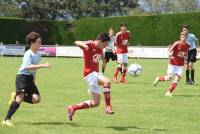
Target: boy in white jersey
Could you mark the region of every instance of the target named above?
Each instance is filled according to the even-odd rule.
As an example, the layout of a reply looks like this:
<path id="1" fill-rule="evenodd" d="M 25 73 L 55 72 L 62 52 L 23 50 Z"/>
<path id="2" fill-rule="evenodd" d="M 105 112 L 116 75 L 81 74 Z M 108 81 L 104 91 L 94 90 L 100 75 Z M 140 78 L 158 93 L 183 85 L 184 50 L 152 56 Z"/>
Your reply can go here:
<path id="1" fill-rule="evenodd" d="M 17 110 L 22 102 L 23 101 L 31 104 L 35 104 L 40 102 L 40 95 L 37 86 L 35 85 L 35 81 L 36 71 L 41 68 L 49 68 L 52 66 L 48 63 L 43 64 L 39 64 L 40 60 L 41 60 L 41 56 L 38 51 L 41 45 L 41 37 L 38 33 L 32 32 L 26 36 L 26 39 L 27 43 L 30 47 L 30 49 L 26 51 L 23 58 L 23 62 L 20 68 L 16 77 L 16 93 L 12 95 L 11 96 L 10 105 L 9 109 L 5 118 L 2 122 L 2 125 L 9 126 L 14 126 L 11 122 L 11 118 L 13 115 Z"/>
<path id="2" fill-rule="evenodd" d="M 197 58 L 196 60 L 197 52 L 197 48 L 199 48 L 199 43 L 197 38 L 194 34 L 190 33 L 189 32 L 189 27 L 188 25 L 184 25 L 182 31 L 183 32 L 185 32 L 187 36 L 186 40 L 187 42 L 190 46 L 189 51 L 188 49 L 188 53 L 186 65 L 186 84 L 191 85 L 193 85 L 195 81 L 194 78 L 195 70 L 193 66 L 193 64 L 196 62 Z M 191 73 L 191 77 L 190 75 Z M 198 51 L 199 53 L 199 50 Z"/>
<path id="3" fill-rule="evenodd" d="M 102 69 L 102 73 L 104 73 L 106 68 L 107 63 L 111 60 L 110 59 L 113 61 L 117 60 L 117 56 L 115 50 L 115 46 L 114 48 L 115 44 L 114 45 L 115 41 L 115 37 L 113 28 L 109 28 L 109 34 L 110 40 L 108 45 L 105 49 L 104 55 L 105 61 L 104 63 L 103 61 Z"/>

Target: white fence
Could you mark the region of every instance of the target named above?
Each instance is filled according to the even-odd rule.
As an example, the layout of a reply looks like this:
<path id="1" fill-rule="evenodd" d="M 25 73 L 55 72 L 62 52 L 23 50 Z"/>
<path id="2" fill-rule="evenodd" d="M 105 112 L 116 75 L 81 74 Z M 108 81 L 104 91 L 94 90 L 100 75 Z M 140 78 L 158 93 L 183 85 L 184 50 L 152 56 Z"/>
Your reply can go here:
<path id="1" fill-rule="evenodd" d="M 168 48 L 166 47 L 130 47 L 128 48 L 129 52 L 129 57 L 138 58 L 168 58 L 168 54 L 167 52 Z M 68 57 L 82 57 L 83 55 L 82 51 L 80 48 L 71 46 L 42 46 L 40 49 L 41 54 L 44 56 L 51 56 Z M 0 55 L 15 55 L 23 55 L 25 51 L 25 47 L 23 46 L 9 45 L 3 46 L 5 45 L 0 45 Z M 200 54 L 198 54 L 197 58 L 200 58 Z"/>

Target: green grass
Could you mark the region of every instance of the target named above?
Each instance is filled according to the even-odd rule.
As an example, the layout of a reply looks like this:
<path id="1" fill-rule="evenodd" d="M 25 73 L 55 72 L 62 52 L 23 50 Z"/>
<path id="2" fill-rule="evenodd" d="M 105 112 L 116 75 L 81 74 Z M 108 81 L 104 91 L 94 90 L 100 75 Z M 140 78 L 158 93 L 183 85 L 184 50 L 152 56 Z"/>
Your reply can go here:
<path id="1" fill-rule="evenodd" d="M 73 122 L 68 121 L 66 117 L 66 107 L 67 105 L 76 103 L 90 98 L 87 92 L 87 84 L 82 78 L 82 59 L 78 58 L 43 58 L 42 62 L 48 61 L 53 64 L 53 68 L 50 70 L 44 69 L 39 71 L 37 75 L 37 82 L 42 98 L 41 104 L 31 105 L 23 103 L 12 119 L 15 125 L 13 128 L 8 128 L 0 125 L 0 134 L 24 134 L 28 132 L 28 134 L 195 134 L 199 134 L 200 130 L 200 90 L 199 85 L 200 75 L 197 73 L 196 80 L 196 85 L 192 86 L 185 85 L 185 75 L 174 92 L 175 96 L 171 98 L 164 96 L 168 86 L 169 82 L 159 84 L 156 88 L 152 87 L 152 82 L 157 75 L 164 75 L 166 72 L 167 64 L 167 60 L 139 59 L 130 59 L 128 63 L 132 63 L 136 62 L 142 65 L 143 69 L 142 75 L 138 77 L 132 77 L 128 76 L 128 84 L 116 84 L 112 83 L 112 102 L 115 115 L 111 116 L 104 113 L 104 101 L 102 96 L 101 105 L 94 109 L 78 111 L 75 115 Z M 16 57 L 0 57 L 0 119 L 3 119 L 7 111 L 10 94 L 15 88 L 15 78 L 17 70 L 21 62 L 22 58 Z M 107 77 L 112 78 L 115 63 L 113 62 L 108 65 L 106 72 Z M 200 72 L 199 63 L 198 61 L 196 64 L 196 72 Z"/>

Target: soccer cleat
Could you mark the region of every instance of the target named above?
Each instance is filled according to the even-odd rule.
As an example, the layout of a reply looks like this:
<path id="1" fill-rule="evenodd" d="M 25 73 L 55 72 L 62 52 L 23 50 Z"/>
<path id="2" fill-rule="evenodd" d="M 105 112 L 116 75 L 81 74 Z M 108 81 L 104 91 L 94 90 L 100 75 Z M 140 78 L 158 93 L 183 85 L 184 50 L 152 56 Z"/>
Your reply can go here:
<path id="1" fill-rule="evenodd" d="M 192 85 L 195 84 L 191 81 L 186 81 L 186 85 Z"/>
<path id="2" fill-rule="evenodd" d="M 68 109 L 68 116 L 70 121 L 72 121 L 72 118 L 75 112 L 72 106 L 68 106 L 67 111 Z"/>
<path id="3" fill-rule="evenodd" d="M 112 110 L 111 106 L 107 106 L 106 109 L 106 113 L 109 114 L 114 114 L 114 112 Z"/>
<path id="4" fill-rule="evenodd" d="M 118 77 L 113 77 L 112 81 L 113 79 L 113 82 L 118 83 L 117 78 Z"/>
<path id="5" fill-rule="evenodd" d="M 124 77 L 121 77 L 120 82 L 123 83 L 127 83 L 127 82 Z"/>
<path id="6" fill-rule="evenodd" d="M 10 104 L 15 100 L 16 94 L 17 93 L 13 92 L 12 91 L 10 99 L 8 103 L 8 105 L 12 105 Z"/>
<path id="7" fill-rule="evenodd" d="M 153 86 L 156 87 L 159 81 L 159 77 L 155 77 L 157 78 L 154 80 Z"/>
<path id="8" fill-rule="evenodd" d="M 3 120 L 2 123 L 2 125 L 10 127 L 13 127 L 15 125 L 13 124 L 12 124 L 11 120 L 5 120 L 7 121 Z"/>
<path id="9" fill-rule="evenodd" d="M 165 96 L 170 97 L 172 97 L 172 95 L 170 91 L 167 91 L 165 95 Z"/>

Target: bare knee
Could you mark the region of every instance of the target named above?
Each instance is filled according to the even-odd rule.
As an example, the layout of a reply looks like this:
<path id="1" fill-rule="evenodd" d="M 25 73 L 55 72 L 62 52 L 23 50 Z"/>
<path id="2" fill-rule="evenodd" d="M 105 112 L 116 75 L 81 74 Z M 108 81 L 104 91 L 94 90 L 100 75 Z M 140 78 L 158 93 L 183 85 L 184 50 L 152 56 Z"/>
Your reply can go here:
<path id="1" fill-rule="evenodd" d="M 93 106 L 96 107 L 100 105 L 100 101 L 97 101 L 93 100 Z"/>
<path id="2" fill-rule="evenodd" d="M 33 98 L 32 102 L 33 100 L 33 104 L 39 103 L 41 101 L 41 97 L 39 95 L 33 94 L 32 98 L 33 96 L 32 100 Z"/>
<path id="3" fill-rule="evenodd" d="M 15 101 L 20 104 L 21 104 L 22 100 L 23 102 L 24 97 L 24 93 L 19 93 L 21 94 L 16 95 L 16 97 Z"/>

